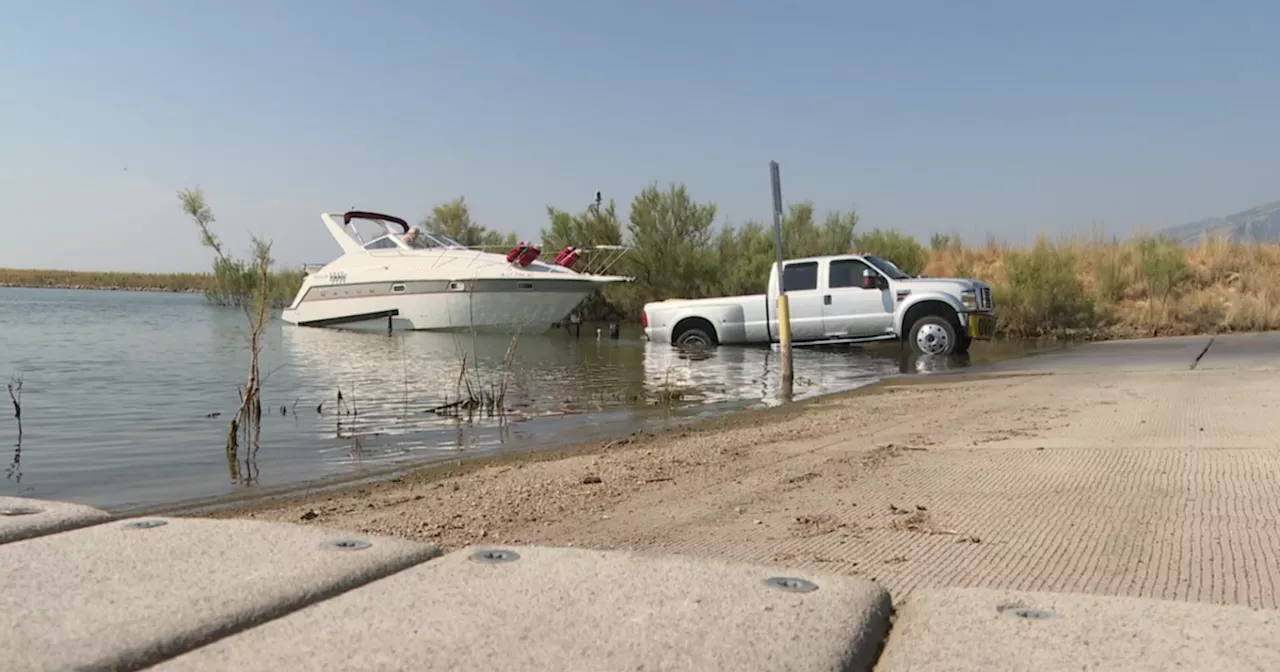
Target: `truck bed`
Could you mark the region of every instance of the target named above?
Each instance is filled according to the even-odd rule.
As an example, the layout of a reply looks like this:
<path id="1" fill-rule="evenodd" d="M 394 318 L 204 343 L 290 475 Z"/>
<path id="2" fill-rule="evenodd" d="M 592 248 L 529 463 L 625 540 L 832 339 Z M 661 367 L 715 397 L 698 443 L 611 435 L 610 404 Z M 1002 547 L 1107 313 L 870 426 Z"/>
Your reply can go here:
<path id="1" fill-rule="evenodd" d="M 716 330 L 720 344 L 766 343 L 772 340 L 768 321 L 771 316 L 767 294 L 695 299 L 674 299 L 646 304 L 644 309 L 649 323 L 648 327 L 656 331 L 667 330 L 687 317 L 696 316 L 708 320 Z"/>

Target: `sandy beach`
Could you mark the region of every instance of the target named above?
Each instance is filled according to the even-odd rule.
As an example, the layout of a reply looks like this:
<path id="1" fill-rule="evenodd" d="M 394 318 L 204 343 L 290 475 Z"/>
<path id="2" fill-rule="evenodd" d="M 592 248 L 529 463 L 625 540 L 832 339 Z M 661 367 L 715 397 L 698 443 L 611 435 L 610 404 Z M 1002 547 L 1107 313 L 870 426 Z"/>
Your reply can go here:
<path id="1" fill-rule="evenodd" d="M 1175 339 L 1101 344 L 998 366 L 985 373 L 900 379 L 859 391 L 781 408 L 730 416 L 683 430 L 546 455 L 426 470 L 375 485 L 241 505 L 211 515 L 265 519 L 424 540 L 450 550 L 473 544 L 530 544 L 686 554 L 819 569 L 875 579 L 903 601 L 918 587 L 965 586 L 1137 596 L 1275 608 L 1280 600 L 1280 398 L 1280 339 L 1265 336 Z"/>

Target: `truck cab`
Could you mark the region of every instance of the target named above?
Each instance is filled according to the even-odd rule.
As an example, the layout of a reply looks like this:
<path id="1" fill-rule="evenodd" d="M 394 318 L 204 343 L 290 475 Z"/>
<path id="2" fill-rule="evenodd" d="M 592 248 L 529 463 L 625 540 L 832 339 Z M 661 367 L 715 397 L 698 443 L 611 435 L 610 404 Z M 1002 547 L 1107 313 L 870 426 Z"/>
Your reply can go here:
<path id="1" fill-rule="evenodd" d="M 648 339 L 679 344 L 773 343 L 778 341 L 777 297 L 781 288 L 788 296 L 792 343 L 796 345 L 903 341 L 918 353 L 938 355 L 966 352 L 973 340 L 990 340 L 995 330 L 996 319 L 990 286 L 977 280 L 912 277 L 887 260 L 872 255 L 846 254 L 788 260 L 771 268 L 767 295 L 650 303 L 645 306 L 644 319 Z"/>

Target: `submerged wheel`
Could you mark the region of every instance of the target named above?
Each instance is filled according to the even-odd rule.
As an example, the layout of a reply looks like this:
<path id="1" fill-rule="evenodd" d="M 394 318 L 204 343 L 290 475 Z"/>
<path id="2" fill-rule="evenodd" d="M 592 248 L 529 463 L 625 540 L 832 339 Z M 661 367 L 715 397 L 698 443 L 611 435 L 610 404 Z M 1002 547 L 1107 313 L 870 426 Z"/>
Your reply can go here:
<path id="1" fill-rule="evenodd" d="M 683 347 L 697 346 L 700 347 L 709 347 L 715 345 L 715 340 L 713 336 L 703 329 L 698 327 L 691 327 L 683 330 L 675 340 L 675 345 Z"/>
<path id="2" fill-rule="evenodd" d="M 956 352 L 960 342 L 955 324 L 942 316 L 934 315 L 928 315 L 916 321 L 912 326 L 908 335 L 908 343 L 915 353 L 925 355 L 949 355 Z"/>
<path id="3" fill-rule="evenodd" d="M 673 329 L 672 344 L 678 347 L 693 347 L 708 348 L 718 345 L 714 326 L 706 319 L 695 317 L 682 319 Z"/>
<path id="4" fill-rule="evenodd" d="M 954 354 L 967 354 L 973 341 L 967 334 L 960 334 L 958 337 L 957 344 L 954 350 Z"/>

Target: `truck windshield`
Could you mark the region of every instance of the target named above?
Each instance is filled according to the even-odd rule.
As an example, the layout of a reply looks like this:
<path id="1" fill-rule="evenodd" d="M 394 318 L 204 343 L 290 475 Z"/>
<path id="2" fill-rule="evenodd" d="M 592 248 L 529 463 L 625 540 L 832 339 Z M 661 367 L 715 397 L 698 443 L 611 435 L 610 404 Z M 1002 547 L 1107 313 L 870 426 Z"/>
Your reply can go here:
<path id="1" fill-rule="evenodd" d="M 886 275 L 895 280 L 906 279 L 912 277 L 904 272 L 891 262 L 874 256 L 866 255 L 864 259 Z"/>

